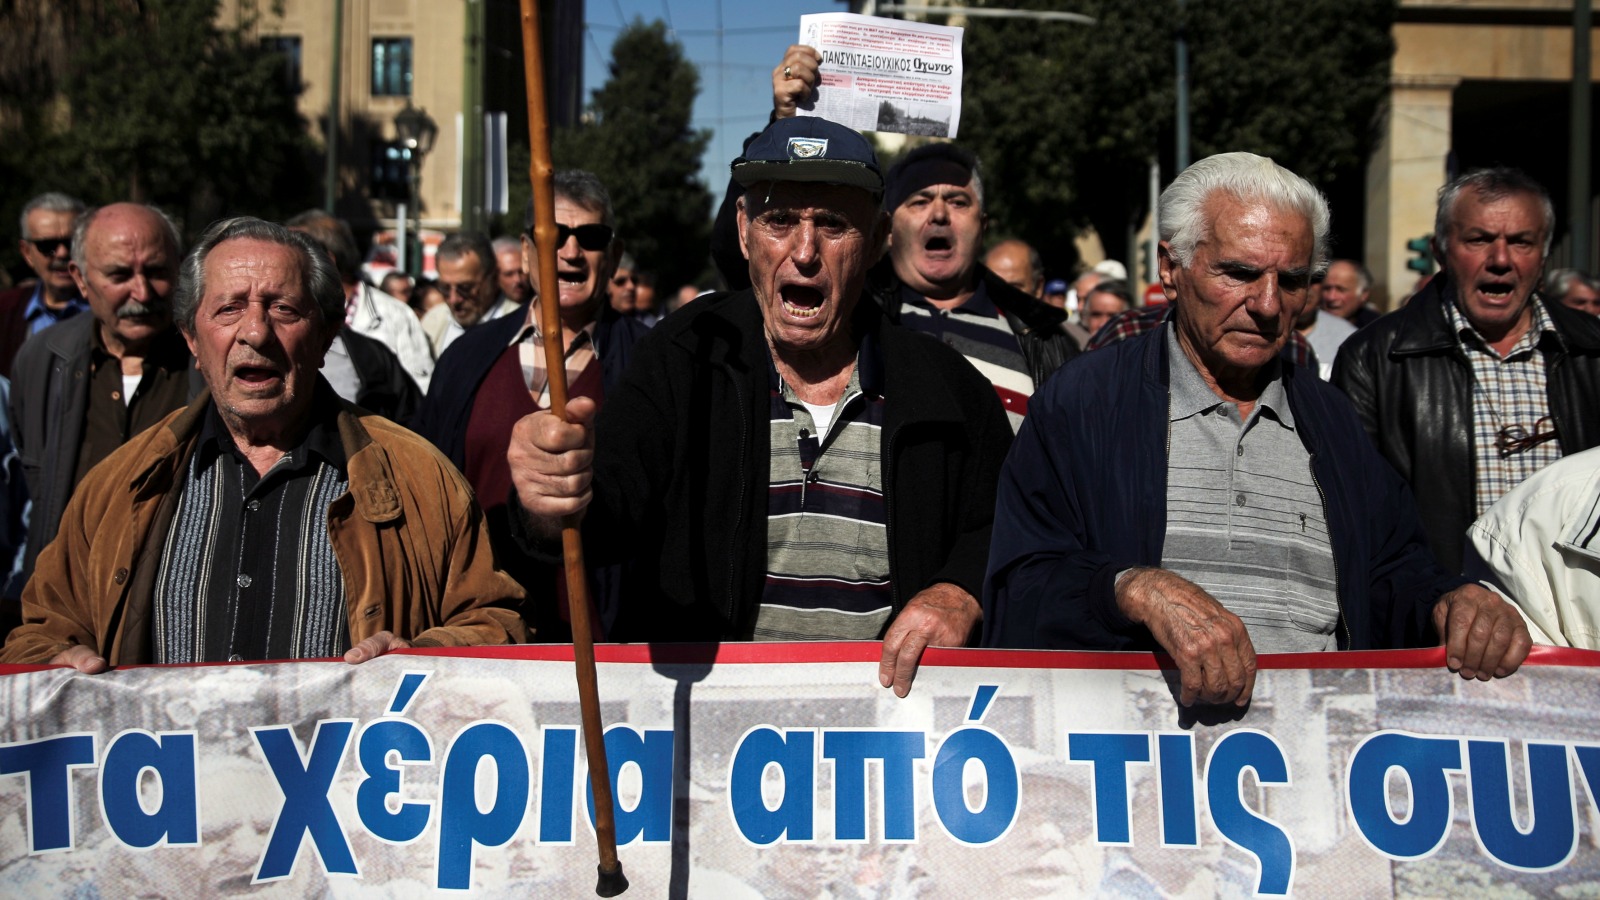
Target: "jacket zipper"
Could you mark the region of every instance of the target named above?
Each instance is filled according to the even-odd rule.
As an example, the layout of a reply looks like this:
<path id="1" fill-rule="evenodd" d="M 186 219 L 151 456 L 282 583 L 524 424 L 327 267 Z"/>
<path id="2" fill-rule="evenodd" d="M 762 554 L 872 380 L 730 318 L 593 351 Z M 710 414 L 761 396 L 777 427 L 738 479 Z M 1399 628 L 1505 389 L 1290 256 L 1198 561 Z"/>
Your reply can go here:
<path id="1" fill-rule="evenodd" d="M 1339 573 L 1339 556 L 1333 546 L 1331 522 L 1326 496 L 1315 471 L 1315 462 L 1317 455 L 1314 451 L 1310 453 L 1310 473 L 1313 484 L 1317 490 L 1324 517 L 1324 527 L 1328 529 L 1330 554 L 1333 560 L 1335 583 L 1335 599 L 1339 611 L 1338 615 L 1339 625 L 1344 635 L 1344 650 L 1352 649 L 1353 644 L 1346 615 L 1343 607 L 1341 590 L 1341 579 Z"/>
<path id="2" fill-rule="evenodd" d="M 724 612 L 730 624 L 742 629 L 743 621 L 734 622 L 734 614 L 739 605 L 735 589 L 738 560 L 741 554 L 737 552 L 729 553 L 727 603 Z M 733 533 L 736 538 L 742 531 L 747 471 L 742 473 L 738 480 L 738 492 L 736 506 L 736 518 Z M 737 418 L 740 424 L 740 469 L 748 469 L 748 427 L 742 412 Z M 737 378 L 730 378 L 740 410 L 744 409 L 744 400 L 741 387 Z"/>

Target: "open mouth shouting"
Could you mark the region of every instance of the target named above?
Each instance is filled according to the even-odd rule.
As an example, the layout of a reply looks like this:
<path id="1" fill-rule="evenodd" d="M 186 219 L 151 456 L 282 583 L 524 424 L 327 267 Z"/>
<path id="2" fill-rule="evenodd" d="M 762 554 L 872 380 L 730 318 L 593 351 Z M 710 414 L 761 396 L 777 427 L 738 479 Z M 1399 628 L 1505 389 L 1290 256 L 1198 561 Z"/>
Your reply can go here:
<path id="1" fill-rule="evenodd" d="M 812 319 L 820 315 L 824 305 L 824 295 L 819 289 L 810 286 L 790 284 L 780 288 L 780 299 L 785 314 L 796 319 Z"/>

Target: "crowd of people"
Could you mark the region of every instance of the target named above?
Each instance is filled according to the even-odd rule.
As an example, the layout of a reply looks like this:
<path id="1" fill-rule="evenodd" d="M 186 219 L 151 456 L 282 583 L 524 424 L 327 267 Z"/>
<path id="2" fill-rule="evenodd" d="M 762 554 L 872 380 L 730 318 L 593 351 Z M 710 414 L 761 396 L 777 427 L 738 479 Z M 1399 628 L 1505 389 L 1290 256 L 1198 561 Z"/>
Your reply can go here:
<path id="1" fill-rule="evenodd" d="M 799 111 L 818 81 L 816 51 L 795 46 L 773 72 L 774 115 L 734 161 L 709 250 L 729 290 L 681 289 L 667 305 L 626 249 L 605 184 L 583 170 L 556 173 L 556 284 L 541 285 L 530 208 L 519 236 L 452 235 L 439 246 L 433 283 L 392 272 L 369 284 L 349 224 L 316 210 L 278 224 L 242 216 L 213 223 L 189 249 L 161 210 L 129 202 L 90 208 L 55 192 L 35 198 L 21 214 L 22 250 L 38 281 L 0 296 L 0 374 L 8 377 L 3 549 L 15 552 L 0 661 L 65 663 L 90 673 L 121 664 L 337 657 L 356 663 L 395 648 L 572 639 L 561 524 L 580 520 L 596 638 L 619 641 L 880 640 L 880 684 L 905 697 L 927 646 L 1164 651 L 1178 667 L 1177 702 L 1248 706 L 1258 653 L 1445 646 L 1449 669 L 1480 680 L 1513 674 L 1535 643 L 1600 647 L 1600 320 L 1593 277 L 1545 267 L 1556 223 L 1545 189 L 1515 169 L 1469 171 L 1441 190 L 1433 242 L 1441 271 L 1394 311 L 1371 307 L 1372 276 L 1358 260 L 1330 259 L 1329 205 L 1307 180 L 1253 153 L 1218 153 L 1182 171 L 1159 197 L 1161 303 L 1147 303 L 1112 260 L 1065 279 L 1047 279 L 1037 249 L 1015 238 L 989 244 L 981 162 L 955 142 L 924 143 L 885 169 L 862 134 Z M 556 304 L 569 406 L 554 416 L 540 307 Z"/>

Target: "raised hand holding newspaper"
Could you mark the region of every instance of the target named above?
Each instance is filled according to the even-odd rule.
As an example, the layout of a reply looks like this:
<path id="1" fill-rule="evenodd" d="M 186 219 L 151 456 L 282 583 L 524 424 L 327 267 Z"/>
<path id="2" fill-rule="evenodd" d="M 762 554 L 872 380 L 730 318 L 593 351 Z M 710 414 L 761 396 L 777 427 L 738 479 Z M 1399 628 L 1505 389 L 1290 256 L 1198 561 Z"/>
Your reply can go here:
<path id="1" fill-rule="evenodd" d="M 814 48 L 823 56 L 814 104 L 802 104 L 798 114 L 820 116 L 860 131 L 873 131 L 956 138 L 960 119 L 962 68 L 962 28 L 843 13 L 802 15 L 799 42 Z"/>

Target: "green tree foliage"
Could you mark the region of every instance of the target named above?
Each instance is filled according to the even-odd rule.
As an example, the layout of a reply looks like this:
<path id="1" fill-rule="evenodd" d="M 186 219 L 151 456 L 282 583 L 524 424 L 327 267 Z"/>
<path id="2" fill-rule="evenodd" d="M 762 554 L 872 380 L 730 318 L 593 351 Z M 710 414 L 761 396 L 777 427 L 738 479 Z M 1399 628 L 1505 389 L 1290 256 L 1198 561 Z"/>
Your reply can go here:
<path id="1" fill-rule="evenodd" d="M 73 19 L 70 62 L 57 78 L 41 67 L 31 77 L 46 87 L 12 112 L 0 137 L 0 169 L 23 176 L 8 182 L 3 200 L 8 217 L 29 195 L 45 189 L 66 190 L 93 204 L 128 199 L 154 203 L 179 216 L 192 235 L 220 215 L 246 213 L 274 218 L 312 204 L 320 189 L 311 164 L 315 154 L 295 105 L 298 86 L 285 84 L 283 59 L 262 49 L 250 32 L 254 7 L 247 1 L 239 17 L 220 22 L 221 0 L 132 0 L 102 3 Z"/>
<path id="2" fill-rule="evenodd" d="M 1112 252 L 1133 255 L 1124 243 L 1129 229 L 1148 213 L 1148 161 L 1159 158 L 1164 183 L 1174 175 L 1174 39 L 1183 26 L 1190 48 L 1191 160 L 1231 149 L 1266 154 L 1327 190 L 1359 182 L 1386 92 L 1395 0 L 1188 0 L 1180 7 L 1175 0 L 1078 0 L 1070 8 L 1098 19 L 1096 25 L 972 18 L 965 28 L 966 69 L 961 140 L 984 160 L 986 203 L 996 235 L 1016 235 L 1037 245 L 1051 271 L 1063 274 L 1076 259 L 1071 239 L 1082 226 L 1094 225 Z M 1007 0 L 1015 8 L 1060 9 L 1056 0 Z"/>
<path id="3" fill-rule="evenodd" d="M 636 21 L 621 32 L 613 46 L 609 80 L 593 93 L 585 124 L 555 131 L 553 155 L 557 168 L 587 168 L 604 182 L 613 200 L 619 233 L 641 268 L 658 272 L 658 294 L 668 293 L 701 274 L 708 255 L 711 195 L 698 176 L 701 156 L 710 138 L 709 131 L 690 129 L 692 108 L 699 86 L 699 73 L 661 23 Z"/>

